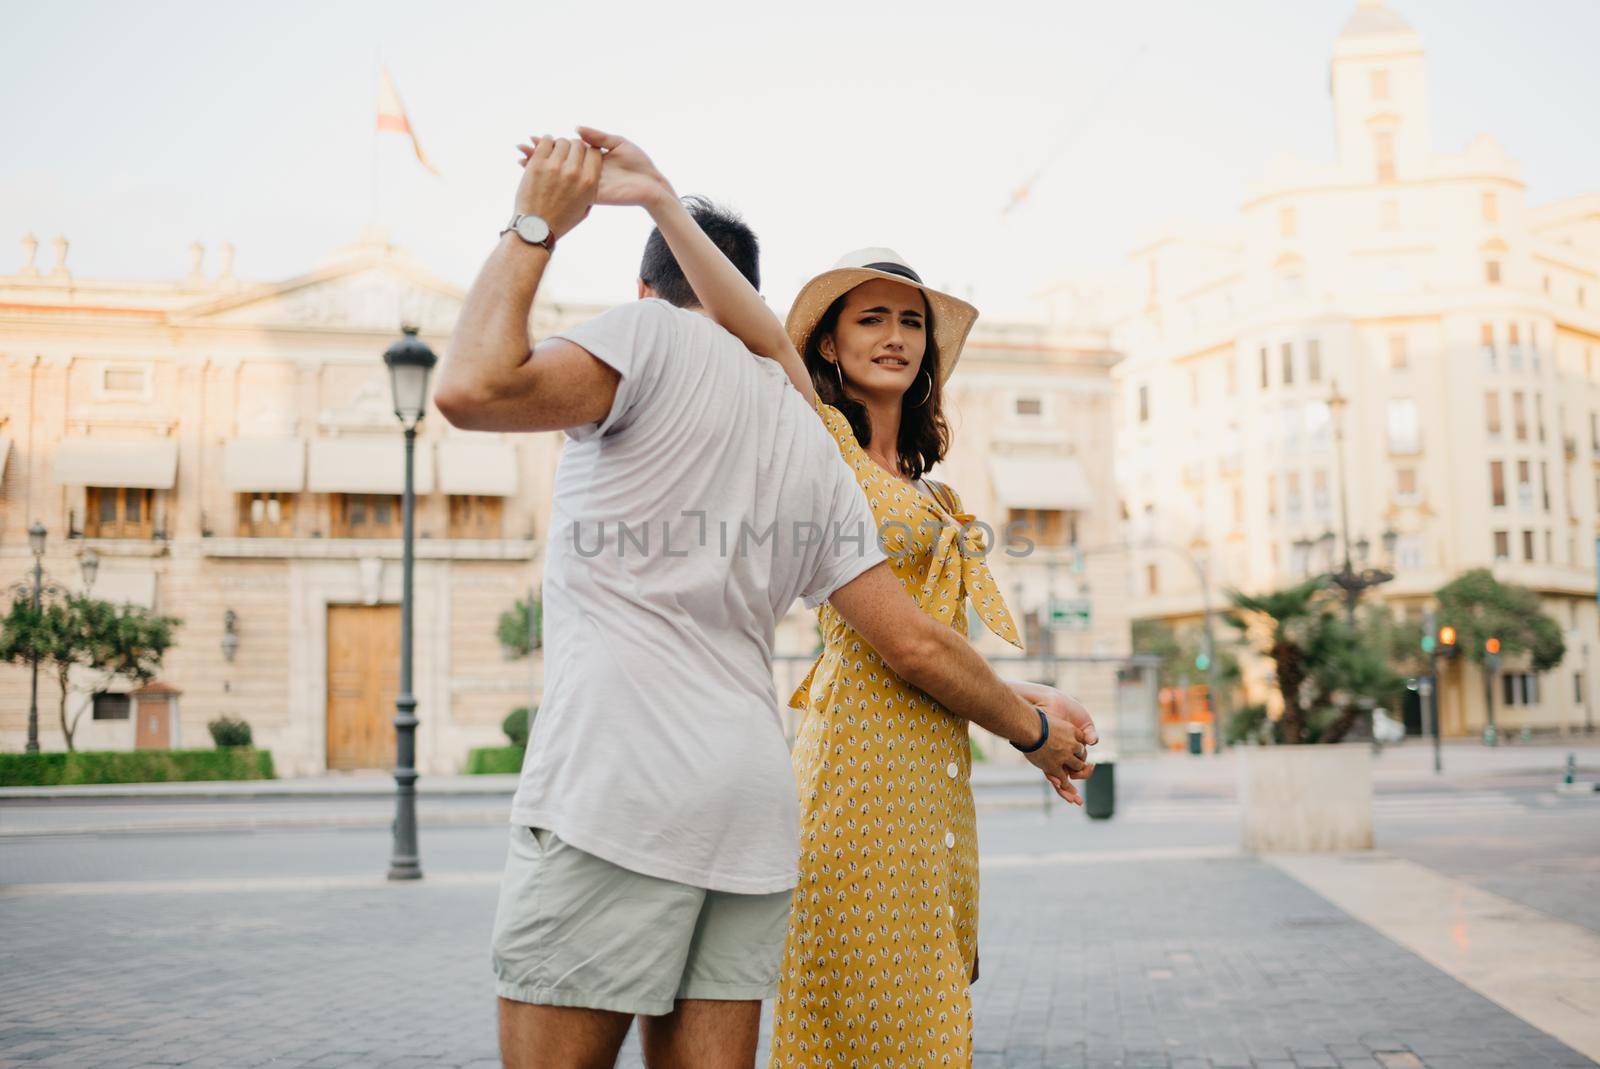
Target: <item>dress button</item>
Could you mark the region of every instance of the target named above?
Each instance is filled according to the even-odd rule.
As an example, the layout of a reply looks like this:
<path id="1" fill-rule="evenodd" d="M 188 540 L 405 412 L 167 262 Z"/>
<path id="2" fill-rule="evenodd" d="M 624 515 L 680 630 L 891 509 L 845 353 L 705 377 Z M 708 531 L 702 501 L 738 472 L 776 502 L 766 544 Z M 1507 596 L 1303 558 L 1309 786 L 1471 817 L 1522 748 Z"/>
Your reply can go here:
<path id="1" fill-rule="evenodd" d="M 946 772 L 948 776 L 953 779 L 957 778 L 959 771 L 957 764 L 952 762 L 947 765 Z"/>
<path id="2" fill-rule="evenodd" d="M 944 840 L 947 848 L 953 848 L 956 842 L 956 838 L 953 832 L 947 832 Z"/>

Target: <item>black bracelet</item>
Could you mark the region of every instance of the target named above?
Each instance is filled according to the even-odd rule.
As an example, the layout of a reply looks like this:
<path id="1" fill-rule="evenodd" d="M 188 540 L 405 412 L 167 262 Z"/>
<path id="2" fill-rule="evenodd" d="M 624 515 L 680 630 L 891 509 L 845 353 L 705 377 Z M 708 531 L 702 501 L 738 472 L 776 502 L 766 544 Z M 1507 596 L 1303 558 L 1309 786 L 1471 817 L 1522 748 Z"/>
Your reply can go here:
<path id="1" fill-rule="evenodd" d="M 1048 720 L 1045 713 L 1041 708 L 1035 707 L 1039 717 L 1041 732 L 1039 739 L 1032 746 L 1024 747 L 1015 742 L 1009 744 L 1023 754 L 1035 752 L 1044 746 L 1049 737 L 1049 729 Z"/>

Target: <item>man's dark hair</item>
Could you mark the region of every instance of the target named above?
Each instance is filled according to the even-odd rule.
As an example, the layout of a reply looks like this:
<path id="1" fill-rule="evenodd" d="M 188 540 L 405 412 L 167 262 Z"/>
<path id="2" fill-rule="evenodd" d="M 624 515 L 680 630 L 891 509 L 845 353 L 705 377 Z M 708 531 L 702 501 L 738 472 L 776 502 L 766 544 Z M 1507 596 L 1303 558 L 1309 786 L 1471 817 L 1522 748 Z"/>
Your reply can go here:
<path id="1" fill-rule="evenodd" d="M 759 240 L 749 226 L 733 212 L 699 196 L 688 196 L 682 201 L 689 214 L 737 269 L 760 291 Z M 652 288 L 655 295 L 680 308 L 698 307 L 701 303 L 673 255 L 660 231 L 658 227 L 648 236 L 638 277 Z"/>

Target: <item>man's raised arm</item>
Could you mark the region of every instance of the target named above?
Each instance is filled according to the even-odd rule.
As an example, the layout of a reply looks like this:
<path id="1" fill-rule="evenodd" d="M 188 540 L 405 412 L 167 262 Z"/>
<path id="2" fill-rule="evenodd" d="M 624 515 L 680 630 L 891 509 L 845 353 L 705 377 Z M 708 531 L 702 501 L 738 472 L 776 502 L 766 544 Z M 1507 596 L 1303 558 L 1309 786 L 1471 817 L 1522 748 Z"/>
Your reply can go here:
<path id="1" fill-rule="evenodd" d="M 434 395 L 434 403 L 451 424 L 473 430 L 516 431 L 557 430 L 597 421 L 609 413 L 619 375 L 577 345 L 558 339 L 531 346 L 528 325 L 532 306 L 555 242 L 582 221 L 593 203 L 602 167 L 602 154 L 579 140 L 541 138 L 530 148 L 515 197 L 515 215 L 533 217 L 523 228 L 527 237 L 513 229 L 502 234 L 469 291 L 456 324 Z M 543 244 L 537 243 L 542 222 L 549 230 Z"/>

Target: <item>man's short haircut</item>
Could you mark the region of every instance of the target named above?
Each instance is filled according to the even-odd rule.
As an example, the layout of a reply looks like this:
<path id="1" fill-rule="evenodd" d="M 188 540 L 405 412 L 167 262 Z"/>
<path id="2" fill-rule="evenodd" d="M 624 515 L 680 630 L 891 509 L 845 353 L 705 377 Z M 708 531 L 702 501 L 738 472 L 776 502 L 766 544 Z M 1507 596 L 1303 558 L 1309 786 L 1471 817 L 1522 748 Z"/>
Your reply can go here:
<path id="1" fill-rule="evenodd" d="M 760 282 L 758 239 L 749 226 L 733 212 L 699 196 L 688 196 L 682 201 L 690 215 L 737 269 L 759 292 Z M 658 227 L 648 236 L 638 277 L 652 288 L 655 295 L 680 308 L 698 308 L 701 303 L 673 255 L 660 231 Z"/>

